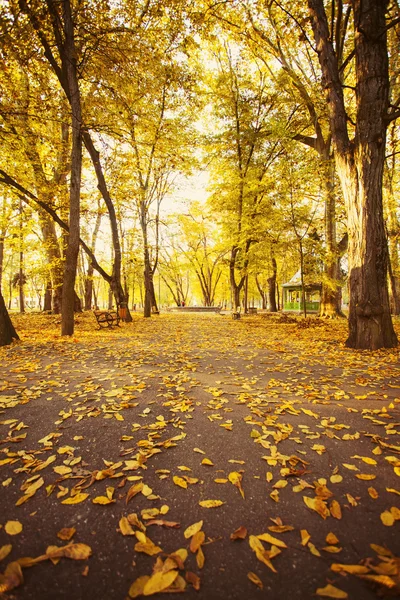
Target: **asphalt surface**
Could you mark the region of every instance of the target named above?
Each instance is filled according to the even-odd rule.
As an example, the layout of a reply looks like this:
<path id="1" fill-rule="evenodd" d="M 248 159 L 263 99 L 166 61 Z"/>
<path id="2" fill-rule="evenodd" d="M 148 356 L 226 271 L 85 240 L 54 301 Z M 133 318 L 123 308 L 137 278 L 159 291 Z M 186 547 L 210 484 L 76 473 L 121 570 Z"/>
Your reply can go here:
<path id="1" fill-rule="evenodd" d="M 56 318 L 36 316 L 28 328 L 29 316 L 15 319 L 22 341 L 0 351 L 0 556 L 10 544 L 12 550 L 0 562 L 0 572 L 5 572 L 7 565 L 20 561 L 24 581 L 0 576 L 0 597 L 19 600 L 128 599 L 130 587 L 140 576 L 151 576 L 157 561 L 182 548 L 189 554 L 183 565 L 172 564 L 182 579 L 188 578 L 184 595 L 198 600 L 325 597 L 330 584 L 352 599 L 400 598 L 400 484 L 400 378 L 399 351 L 359 352 L 344 349 L 344 324 L 315 321 L 308 327 L 261 315 L 232 321 L 227 315 L 171 314 L 145 320 L 139 317 L 118 329 L 98 331 L 90 314 L 78 318 L 74 339 L 60 339 Z M 90 546 L 91 556 L 80 561 L 64 557 L 50 560 L 51 546 L 63 547 L 71 543 Z M 187 527 L 202 520 L 204 565 L 184 534 Z M 154 556 L 138 550 L 138 520 L 146 527 L 145 535 L 160 549 Z M 122 535 L 121 518 L 130 518 L 131 535 Z M 60 540 L 62 528 L 76 528 L 71 540 Z M 79 504 L 62 503 L 78 493 L 88 495 Z M 357 576 L 335 564 L 364 567 Z M 13 535 L 8 532 L 12 521 L 21 523 L 23 530 Z M 239 527 L 247 529 L 245 539 L 230 539 Z M 209 509 L 198 503 L 215 499 L 224 503 Z M 20 559 L 45 557 L 32 567 Z M 262 546 L 264 563 L 252 547 L 255 543 Z M 283 542 L 279 548 L 266 537 L 266 533 Z M 109 499 L 109 504 L 92 503 L 99 497 Z M 148 508 L 162 511 L 151 520 Z M 171 597 L 161 591 L 156 597 Z"/>

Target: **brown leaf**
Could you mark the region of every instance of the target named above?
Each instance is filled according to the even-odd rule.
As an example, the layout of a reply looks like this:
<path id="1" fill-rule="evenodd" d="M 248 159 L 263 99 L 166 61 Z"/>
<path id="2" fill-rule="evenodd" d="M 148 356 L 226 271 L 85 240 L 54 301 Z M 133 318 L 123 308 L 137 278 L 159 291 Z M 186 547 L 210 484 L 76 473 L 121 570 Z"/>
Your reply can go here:
<path id="1" fill-rule="evenodd" d="M 241 526 L 233 532 L 230 536 L 230 538 L 231 540 L 244 539 L 247 537 L 247 529 L 243 526 Z"/>

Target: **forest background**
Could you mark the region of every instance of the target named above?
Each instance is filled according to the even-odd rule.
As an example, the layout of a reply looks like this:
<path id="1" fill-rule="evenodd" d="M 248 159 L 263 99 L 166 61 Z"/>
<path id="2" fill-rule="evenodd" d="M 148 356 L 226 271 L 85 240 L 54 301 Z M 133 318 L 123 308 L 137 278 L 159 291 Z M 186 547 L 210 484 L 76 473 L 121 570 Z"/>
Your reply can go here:
<path id="1" fill-rule="evenodd" d="M 146 318 L 160 305 L 197 301 L 204 305 L 245 306 L 259 298 L 262 307 L 274 312 L 281 306 L 279 287 L 299 270 L 303 285 L 322 281 L 321 316 L 342 317 L 342 290 L 349 296 L 349 347 L 362 348 L 393 347 L 397 344 L 390 313 L 400 314 L 399 283 L 399 104 L 399 4 L 382 0 L 282 1 L 157 1 L 1 1 L 0 80 L 1 97 L 0 218 L 1 344 L 7 344 L 17 336 L 6 310 L 29 308 L 30 304 L 61 314 L 62 335 L 74 334 L 74 311 L 100 304 L 122 306 L 127 322 L 134 305 L 143 305 Z M 181 203 L 175 213 L 163 208 L 204 172 L 208 177 L 208 199 Z"/>

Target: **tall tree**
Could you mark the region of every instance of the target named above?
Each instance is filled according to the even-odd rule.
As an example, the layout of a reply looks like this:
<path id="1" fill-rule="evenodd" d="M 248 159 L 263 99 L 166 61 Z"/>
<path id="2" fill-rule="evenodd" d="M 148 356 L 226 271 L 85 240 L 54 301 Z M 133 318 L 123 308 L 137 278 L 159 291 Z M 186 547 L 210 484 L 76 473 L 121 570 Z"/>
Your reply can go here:
<path id="1" fill-rule="evenodd" d="M 389 115 L 389 86 L 386 12 L 388 4 L 387 0 L 351 0 L 354 25 L 354 46 L 356 89 L 355 127 L 353 139 L 349 131 L 349 122 L 339 70 L 338 58 L 332 43 L 327 17 L 323 0 L 308 0 L 313 32 L 322 73 L 322 83 L 326 96 L 338 175 L 340 179 L 348 213 L 350 306 L 349 311 L 349 335 L 345 345 L 355 348 L 376 349 L 383 347 L 391 348 L 397 345 L 397 338 L 394 331 L 390 313 L 387 278 L 388 251 L 383 217 L 382 182 L 385 154 L 386 129 L 394 114 Z"/>

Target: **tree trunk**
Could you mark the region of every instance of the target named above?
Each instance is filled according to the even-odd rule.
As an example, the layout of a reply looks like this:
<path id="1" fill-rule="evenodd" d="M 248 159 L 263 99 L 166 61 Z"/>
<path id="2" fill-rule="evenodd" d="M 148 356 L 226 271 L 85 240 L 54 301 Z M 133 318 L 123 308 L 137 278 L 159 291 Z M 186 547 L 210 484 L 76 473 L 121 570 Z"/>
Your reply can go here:
<path id="1" fill-rule="evenodd" d="M 263 289 L 261 284 L 258 278 L 258 275 L 256 275 L 255 278 L 256 283 L 262 302 L 262 309 L 265 310 L 267 309 L 267 294 Z"/>
<path id="2" fill-rule="evenodd" d="M 329 318 L 344 317 L 341 307 L 341 288 L 339 282 L 341 278 L 340 273 L 340 257 L 338 253 L 338 247 L 336 239 L 336 204 L 334 180 L 334 162 L 327 154 L 330 148 L 326 148 L 322 157 L 323 161 L 325 185 L 325 234 L 326 250 L 324 260 L 324 275 L 323 275 L 321 296 L 319 316 Z"/>
<path id="3" fill-rule="evenodd" d="M 277 265 L 276 260 L 274 256 L 271 256 L 271 261 L 273 272 L 272 276 L 267 279 L 268 287 L 268 305 L 269 311 L 273 312 L 277 312 L 276 295 L 276 285 L 277 269 Z"/>
<path id="4" fill-rule="evenodd" d="M 48 279 L 46 283 L 45 290 L 43 307 L 43 311 L 46 312 L 51 312 L 52 308 L 52 290 L 51 281 Z"/>
<path id="5" fill-rule="evenodd" d="M 315 40 L 323 77 L 323 85 L 327 95 L 328 107 L 338 175 L 340 179 L 348 215 L 349 253 L 349 284 L 350 294 L 348 347 L 373 350 L 384 347 L 389 348 L 398 345 L 390 315 L 387 279 L 387 264 L 388 252 L 383 218 L 382 189 L 383 168 L 385 155 L 386 124 L 389 84 L 385 13 L 387 4 L 384 0 L 352 0 L 355 28 L 355 66 L 357 107 L 355 137 L 353 143 L 349 138 L 346 113 L 337 60 L 330 37 L 328 24 L 322 0 L 308 0 Z"/>
<path id="6" fill-rule="evenodd" d="M 68 84 L 70 95 L 69 99 L 72 113 L 72 139 L 69 205 L 69 233 L 65 259 L 62 294 L 61 335 L 73 335 L 74 330 L 75 289 L 74 288 L 77 269 L 80 240 L 80 196 L 82 161 L 82 137 L 81 133 L 82 119 L 80 94 L 77 71 L 77 57 L 74 39 L 74 27 L 71 10 L 70 0 L 63 0 L 63 21 L 65 40 L 61 56 Z"/>
<path id="7" fill-rule="evenodd" d="M 13 340 L 18 340 L 19 338 L 12 323 L 5 305 L 4 299 L 0 291 L 0 346 L 3 346 L 11 344 Z"/>

